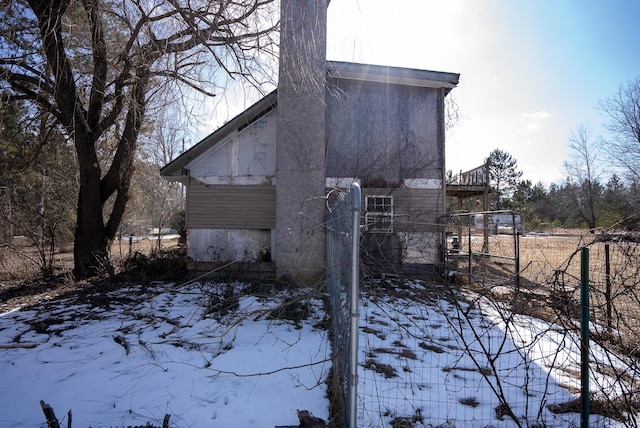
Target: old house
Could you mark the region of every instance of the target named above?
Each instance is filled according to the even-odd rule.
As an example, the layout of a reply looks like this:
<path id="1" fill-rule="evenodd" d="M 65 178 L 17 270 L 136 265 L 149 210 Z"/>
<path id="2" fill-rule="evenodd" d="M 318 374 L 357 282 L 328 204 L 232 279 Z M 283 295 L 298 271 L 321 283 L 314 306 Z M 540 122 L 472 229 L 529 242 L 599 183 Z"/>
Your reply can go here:
<path id="1" fill-rule="evenodd" d="M 363 241 L 366 251 L 373 259 L 394 264 L 435 264 L 439 261 L 437 220 L 445 212 L 444 98 L 458 83 L 458 74 L 326 60 L 326 2 L 306 0 L 302 1 L 284 0 L 282 4 L 280 69 L 278 88 L 164 167 L 161 172 L 166 179 L 182 181 L 187 190 L 186 225 L 188 232 L 188 254 L 194 264 L 233 261 L 274 261 L 279 276 L 307 283 L 320 279 L 324 270 L 324 234 L 323 221 L 326 210 L 326 196 L 331 189 L 348 187 L 355 179 L 361 183 L 363 197 Z"/>

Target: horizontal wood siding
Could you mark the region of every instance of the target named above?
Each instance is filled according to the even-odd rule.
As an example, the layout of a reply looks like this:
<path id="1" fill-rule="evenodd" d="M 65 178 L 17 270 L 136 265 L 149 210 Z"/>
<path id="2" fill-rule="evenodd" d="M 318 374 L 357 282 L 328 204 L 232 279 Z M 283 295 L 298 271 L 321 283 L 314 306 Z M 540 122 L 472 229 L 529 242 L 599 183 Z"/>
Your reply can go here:
<path id="1" fill-rule="evenodd" d="M 275 201 L 276 193 L 275 186 L 267 185 L 190 185 L 187 190 L 187 228 L 240 229 L 275 229 L 276 207 Z"/>
<path id="2" fill-rule="evenodd" d="M 363 199 L 362 204 L 364 215 L 365 199 L 367 195 L 374 195 L 393 196 L 394 202 L 394 230 L 398 232 L 434 232 L 438 231 L 437 224 L 440 216 L 444 215 L 443 194 L 441 189 L 420 189 L 398 188 L 362 188 Z"/>

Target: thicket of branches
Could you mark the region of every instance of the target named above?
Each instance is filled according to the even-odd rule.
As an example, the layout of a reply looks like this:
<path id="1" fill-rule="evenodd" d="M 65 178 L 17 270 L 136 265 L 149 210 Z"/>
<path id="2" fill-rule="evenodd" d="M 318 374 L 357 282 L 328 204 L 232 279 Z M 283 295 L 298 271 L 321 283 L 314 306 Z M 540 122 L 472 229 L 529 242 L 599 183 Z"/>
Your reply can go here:
<path id="1" fill-rule="evenodd" d="M 0 261 L 4 253 L 6 259 L 21 258 L 24 266 L 32 266 L 44 277 L 50 277 L 61 267 L 55 257 L 58 252 L 72 250 L 78 187 L 77 159 L 71 142 L 53 126 L 43 122 L 46 116 L 30 118 L 27 106 L 22 101 L 0 101 L 0 217 Z M 128 205 L 118 232 L 120 238 L 129 234 L 147 234 L 149 227 L 169 229 L 182 233 L 184 224 L 183 193 L 180 184 L 168 182 L 160 177 L 159 169 L 180 151 L 182 139 L 178 135 L 167 133 L 179 127 L 151 127 L 144 137 L 144 146 L 134 163 L 134 170 Z M 154 251 L 159 250 L 162 241 L 158 238 Z M 30 268 L 21 274 L 29 277 Z M 25 251 L 25 244 L 30 249 Z"/>
<path id="2" fill-rule="evenodd" d="M 5 102 L 23 101 L 28 117 L 40 122 L 48 133 L 57 133 L 66 143 L 66 149 L 72 149 L 76 159 L 75 174 L 77 186 L 74 234 L 74 273 L 79 277 L 91 275 L 109 264 L 108 248 L 125 217 L 127 204 L 131 196 L 131 184 L 143 136 L 149 127 L 149 118 L 158 117 L 158 111 L 191 94 L 217 96 L 228 79 L 241 79 L 259 88 L 270 75 L 265 65 L 273 52 L 276 25 L 273 0 L 179 1 L 143 2 L 135 0 L 57 0 L 53 1 L 19 0 L 1 2 L 4 17 L 0 22 L 0 85 Z M 12 144 L 20 151 L 21 142 L 14 140 Z"/>

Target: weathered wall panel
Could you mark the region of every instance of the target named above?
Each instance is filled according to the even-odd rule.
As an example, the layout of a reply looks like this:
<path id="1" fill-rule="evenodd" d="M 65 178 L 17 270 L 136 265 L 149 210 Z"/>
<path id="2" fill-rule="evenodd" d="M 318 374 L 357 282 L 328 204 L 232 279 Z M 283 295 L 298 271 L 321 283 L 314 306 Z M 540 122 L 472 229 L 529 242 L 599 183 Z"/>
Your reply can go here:
<path id="1" fill-rule="evenodd" d="M 392 185 L 406 178 L 426 178 L 443 179 L 444 161 L 439 132 L 438 89 L 386 84 L 349 80 L 330 79 L 327 100 L 327 176 L 357 177 L 371 181 L 375 180 Z"/>
<path id="2" fill-rule="evenodd" d="M 220 263 L 233 261 L 240 262 L 247 262 L 270 261 L 271 230 L 241 229 L 189 229 L 188 234 L 189 242 L 188 251 L 189 258 L 195 262 L 216 262 Z"/>
<path id="3" fill-rule="evenodd" d="M 362 188 L 363 202 L 363 208 L 365 205 L 365 198 L 369 195 L 374 195 L 393 196 L 394 204 L 394 231 L 399 232 L 437 232 L 437 228 L 438 218 L 443 214 L 442 197 L 442 189 L 420 189 L 398 188 Z"/>
<path id="4" fill-rule="evenodd" d="M 206 153 L 186 166 L 190 172 L 190 176 L 204 182 L 213 182 L 227 180 L 231 177 L 270 177 L 275 174 L 276 164 L 276 131 L 277 117 L 272 110 L 228 139 L 217 144 Z"/>

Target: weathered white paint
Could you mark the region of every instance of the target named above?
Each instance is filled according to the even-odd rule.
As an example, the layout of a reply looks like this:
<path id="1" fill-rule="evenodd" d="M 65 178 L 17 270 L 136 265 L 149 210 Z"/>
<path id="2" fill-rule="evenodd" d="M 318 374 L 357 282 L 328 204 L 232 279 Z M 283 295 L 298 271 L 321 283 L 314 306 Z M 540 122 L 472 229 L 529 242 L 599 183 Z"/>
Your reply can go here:
<path id="1" fill-rule="evenodd" d="M 203 177 L 197 178 L 191 177 L 191 179 L 207 185 L 275 185 L 275 177 L 255 176 L 226 176 L 220 177 L 216 176 L 214 177 Z"/>
<path id="2" fill-rule="evenodd" d="M 439 255 L 438 250 L 440 237 L 438 233 L 428 232 L 409 232 L 405 233 L 398 233 L 404 249 L 402 262 L 409 264 L 437 264 L 439 261 Z"/>
<path id="3" fill-rule="evenodd" d="M 442 180 L 438 179 L 428 178 L 408 178 L 404 180 L 404 187 L 408 188 L 419 189 L 442 189 Z"/>
<path id="4" fill-rule="evenodd" d="M 189 229 L 188 234 L 188 255 L 194 262 L 218 262 L 241 261 L 245 262 L 262 261 L 266 252 L 270 251 L 272 240 L 272 230 L 226 229 Z"/>
<path id="5" fill-rule="evenodd" d="M 276 118 L 275 111 L 271 111 L 250 125 L 217 144 L 210 149 L 201 156 L 189 163 L 186 167 L 190 172 L 190 178 L 209 184 L 262 184 L 266 178 L 270 178 L 275 174 L 276 166 Z"/>
<path id="6" fill-rule="evenodd" d="M 327 188 L 338 188 L 345 189 L 349 188 L 354 183 L 360 184 L 360 180 L 354 177 L 326 177 L 325 184 Z"/>

